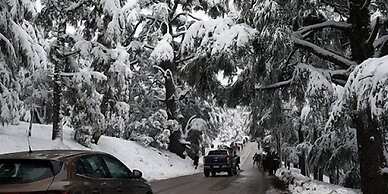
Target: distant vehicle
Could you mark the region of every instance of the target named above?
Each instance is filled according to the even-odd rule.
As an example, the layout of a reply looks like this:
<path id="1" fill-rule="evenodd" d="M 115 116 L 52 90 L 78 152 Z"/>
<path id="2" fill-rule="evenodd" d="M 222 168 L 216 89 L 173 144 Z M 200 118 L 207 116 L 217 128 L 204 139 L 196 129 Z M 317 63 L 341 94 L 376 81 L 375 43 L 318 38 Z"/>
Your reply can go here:
<path id="1" fill-rule="evenodd" d="M 213 177 L 214 175 L 215 177 L 216 173 L 223 172 L 227 172 L 229 176 L 231 176 L 237 174 L 238 157 L 234 155 L 232 150 L 224 149 L 217 149 L 219 150 L 215 150 L 209 151 L 208 155 L 204 157 L 204 174 L 207 178 L 210 174 L 211 173 Z"/>
<path id="2" fill-rule="evenodd" d="M 152 194 L 151 186 L 142 177 L 142 173 L 137 170 L 130 171 L 124 164 L 114 157 L 106 153 L 90 151 L 58 150 L 48 150 L 46 151 L 23 152 L 0 155 L 0 193 L 20 193 L 27 194 L 31 193 L 60 194 L 71 194 L 75 193 L 90 194 Z"/>

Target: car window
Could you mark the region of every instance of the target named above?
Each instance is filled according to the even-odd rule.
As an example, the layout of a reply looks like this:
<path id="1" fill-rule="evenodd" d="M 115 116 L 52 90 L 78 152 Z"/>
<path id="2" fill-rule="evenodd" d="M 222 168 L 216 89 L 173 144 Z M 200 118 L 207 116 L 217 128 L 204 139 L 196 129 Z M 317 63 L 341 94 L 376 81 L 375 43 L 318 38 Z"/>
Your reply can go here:
<path id="1" fill-rule="evenodd" d="M 92 155 L 94 156 L 89 156 L 81 157 L 76 163 L 76 170 L 77 174 L 79 174 L 95 178 L 108 178 L 109 176 L 109 174 L 106 169 L 104 165 L 105 165 L 101 158 L 97 155 Z"/>
<path id="2" fill-rule="evenodd" d="M 111 178 L 130 178 L 130 172 L 128 168 L 118 160 L 112 157 L 104 156 L 102 157 L 106 165 L 107 166 L 111 176 L 113 177 Z"/>
<path id="3" fill-rule="evenodd" d="M 51 165 L 50 161 L 32 160 L 0 160 L 0 184 L 11 184 L 28 183 L 40 180 L 54 176 Z"/>

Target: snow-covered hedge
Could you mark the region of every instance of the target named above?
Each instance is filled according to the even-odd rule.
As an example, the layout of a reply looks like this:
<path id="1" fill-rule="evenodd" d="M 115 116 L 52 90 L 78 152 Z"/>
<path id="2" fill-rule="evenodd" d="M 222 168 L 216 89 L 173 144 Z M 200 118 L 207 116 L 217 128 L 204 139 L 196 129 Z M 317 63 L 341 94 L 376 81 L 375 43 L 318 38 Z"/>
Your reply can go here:
<path id="1" fill-rule="evenodd" d="M 284 182 L 289 185 L 289 190 L 292 194 L 296 193 L 301 194 L 356 194 L 360 193 L 359 191 L 346 188 L 318 181 L 313 180 L 300 174 L 300 170 L 292 168 L 289 170 L 285 168 L 280 168 L 276 173 L 277 177 Z"/>

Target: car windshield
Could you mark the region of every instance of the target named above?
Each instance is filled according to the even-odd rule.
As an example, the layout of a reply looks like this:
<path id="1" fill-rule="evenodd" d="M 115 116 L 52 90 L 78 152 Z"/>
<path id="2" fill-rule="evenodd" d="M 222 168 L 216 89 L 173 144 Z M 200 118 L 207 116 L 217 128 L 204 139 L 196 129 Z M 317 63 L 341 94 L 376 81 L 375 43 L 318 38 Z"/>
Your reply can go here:
<path id="1" fill-rule="evenodd" d="M 0 160 L 0 184 L 13 184 L 28 183 L 40 180 L 51 177 L 54 175 L 50 161 L 38 160 Z"/>
<path id="2" fill-rule="evenodd" d="M 209 154 L 207 155 L 227 155 L 227 151 L 225 150 L 215 150 L 213 151 L 209 151 Z"/>

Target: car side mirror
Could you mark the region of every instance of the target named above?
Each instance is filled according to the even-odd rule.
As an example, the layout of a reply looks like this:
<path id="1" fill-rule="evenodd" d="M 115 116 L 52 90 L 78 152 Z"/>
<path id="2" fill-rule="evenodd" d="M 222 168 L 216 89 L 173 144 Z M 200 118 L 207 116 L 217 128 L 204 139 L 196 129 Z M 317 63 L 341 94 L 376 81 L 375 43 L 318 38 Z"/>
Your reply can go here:
<path id="1" fill-rule="evenodd" d="M 133 178 L 141 178 L 142 176 L 142 172 L 138 170 L 133 170 L 131 176 Z"/>

